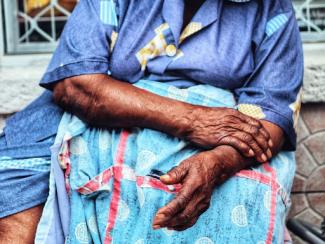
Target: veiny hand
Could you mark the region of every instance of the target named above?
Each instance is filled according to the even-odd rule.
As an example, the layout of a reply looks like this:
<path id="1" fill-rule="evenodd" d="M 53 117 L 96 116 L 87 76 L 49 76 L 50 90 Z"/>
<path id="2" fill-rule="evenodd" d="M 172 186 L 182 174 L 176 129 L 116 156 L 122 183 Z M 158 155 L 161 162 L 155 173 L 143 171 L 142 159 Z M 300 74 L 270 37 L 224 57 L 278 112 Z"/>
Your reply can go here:
<path id="1" fill-rule="evenodd" d="M 156 229 L 165 227 L 179 231 L 189 228 L 195 224 L 201 214 L 209 208 L 212 193 L 216 185 L 220 184 L 226 180 L 240 168 L 238 161 L 228 156 L 226 158 L 222 151 L 217 148 L 216 149 L 199 153 L 181 162 L 180 165 L 174 168 L 165 175 L 161 177 L 161 181 L 166 184 L 182 184 L 181 189 L 173 200 L 168 204 L 160 209 L 159 210 L 156 215 L 153 222 L 153 228 Z"/>
<path id="2" fill-rule="evenodd" d="M 243 114 L 234 109 L 228 108 L 195 107 L 189 117 L 189 129 L 185 134 L 185 139 L 195 144 L 196 145 L 206 149 L 214 148 L 221 145 L 229 145 L 235 148 L 246 157 L 255 157 L 258 162 L 265 162 L 273 156 L 270 149 L 273 145 L 273 143 L 267 130 L 263 127 L 262 123 L 258 120 Z"/>

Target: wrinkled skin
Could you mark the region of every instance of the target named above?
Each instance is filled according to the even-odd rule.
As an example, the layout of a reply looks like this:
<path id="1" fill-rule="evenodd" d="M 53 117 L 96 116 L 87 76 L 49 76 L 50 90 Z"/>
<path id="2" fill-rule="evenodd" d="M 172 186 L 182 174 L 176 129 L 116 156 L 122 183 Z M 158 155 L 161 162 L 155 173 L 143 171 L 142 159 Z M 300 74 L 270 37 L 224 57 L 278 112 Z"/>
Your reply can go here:
<path id="1" fill-rule="evenodd" d="M 182 183 L 181 191 L 171 203 L 159 210 L 153 224 L 155 229 L 164 226 L 178 230 L 183 230 L 195 224 L 201 213 L 208 208 L 212 192 L 214 188 L 236 172 L 257 162 L 265 162 L 279 151 L 283 143 L 284 138 L 282 129 L 276 125 L 266 121 L 254 119 L 230 108 L 212 108 L 185 103 L 157 95 L 123 82 L 114 79 L 106 75 L 81 75 L 81 76 L 69 78 L 57 84 L 54 89 L 54 99 L 63 109 L 76 115 L 86 122 L 95 127 L 104 128 L 128 128 L 137 127 L 154 129 L 188 141 L 208 151 L 197 154 L 183 162 L 169 173 L 171 179 L 162 176 L 161 181 L 167 184 Z"/>
<path id="2" fill-rule="evenodd" d="M 169 171 L 167 175 L 162 176 L 161 179 L 165 184 L 182 184 L 181 189 L 175 198 L 169 203 L 158 211 L 153 223 L 153 228 L 156 229 L 165 227 L 179 231 L 184 230 L 194 225 L 202 213 L 206 211 L 209 207 L 212 194 L 215 187 L 222 183 L 240 169 L 243 165 L 239 162 L 237 158 L 230 155 L 226 155 L 225 152 L 229 149 L 220 147 L 216 149 L 199 153 L 181 162 L 179 166 Z"/>
<path id="3" fill-rule="evenodd" d="M 106 75 L 84 75 L 67 79 L 57 84 L 54 90 L 54 96 L 55 100 L 63 109 L 76 115 L 93 126 L 103 128 L 129 128 L 134 127 L 149 128 L 164 132 L 173 136 L 184 139 L 204 149 L 210 149 L 222 145 L 229 145 L 234 147 L 246 157 L 253 157 L 260 162 L 264 162 L 273 156 L 270 149 L 273 144 L 269 133 L 263 126 L 260 121 L 243 114 L 234 109 L 228 108 L 214 108 L 194 105 L 159 96 L 121 81 L 116 80 Z"/>
<path id="4" fill-rule="evenodd" d="M 258 162 L 265 162 L 272 157 L 272 154 L 270 148 L 273 144 L 268 131 L 263 127 L 262 123 L 258 120 L 243 114 L 234 109 L 226 108 L 197 107 L 194 113 L 191 126 L 191 130 L 185 138 L 187 140 L 197 145 L 202 148 L 210 149 L 222 145 L 229 145 L 234 147 L 246 157 L 255 157 Z"/>

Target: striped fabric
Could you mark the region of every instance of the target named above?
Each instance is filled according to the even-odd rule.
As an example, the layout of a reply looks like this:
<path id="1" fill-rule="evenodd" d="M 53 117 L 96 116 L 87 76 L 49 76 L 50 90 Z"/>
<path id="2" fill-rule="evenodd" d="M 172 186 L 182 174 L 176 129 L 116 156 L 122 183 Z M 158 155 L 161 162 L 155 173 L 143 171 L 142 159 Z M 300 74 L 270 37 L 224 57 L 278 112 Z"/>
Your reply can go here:
<path id="1" fill-rule="evenodd" d="M 288 17 L 284 14 L 280 14 L 274 17 L 270 20 L 267 22 L 266 27 L 265 34 L 269 37 L 279 29 L 288 21 Z"/>
<path id="2" fill-rule="evenodd" d="M 105 24 L 116 26 L 118 26 L 118 21 L 116 12 L 116 8 L 114 0 L 101 0 L 100 3 L 100 17 L 101 21 Z"/>

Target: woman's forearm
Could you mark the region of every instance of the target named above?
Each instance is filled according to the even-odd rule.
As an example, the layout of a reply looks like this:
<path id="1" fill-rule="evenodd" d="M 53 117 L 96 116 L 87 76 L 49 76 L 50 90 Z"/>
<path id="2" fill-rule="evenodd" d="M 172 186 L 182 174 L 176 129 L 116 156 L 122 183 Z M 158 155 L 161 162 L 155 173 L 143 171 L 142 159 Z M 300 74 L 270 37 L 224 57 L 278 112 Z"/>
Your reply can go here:
<path id="1" fill-rule="evenodd" d="M 244 156 L 256 158 L 258 161 L 263 162 L 270 158 L 271 152 L 269 148 L 270 144 L 270 137 L 268 133 L 259 121 L 243 114 L 234 109 L 226 108 L 212 108 L 203 106 L 193 105 L 157 95 L 142 89 L 136 87 L 126 82 L 119 81 L 107 75 L 101 74 L 91 75 L 84 75 L 68 78 L 56 84 L 54 88 L 54 99 L 63 109 L 74 114 L 92 126 L 103 128 L 126 128 L 137 127 L 154 129 L 191 142 L 202 148 L 210 149 L 220 145 L 229 145 L 239 150 Z"/>
<path id="2" fill-rule="evenodd" d="M 136 87 L 128 83 L 116 80 L 107 75 L 99 74 L 97 75 L 84 75 L 66 79 L 58 83 L 54 88 L 54 98 L 57 103 L 67 111 L 76 115 L 93 126 L 105 128 L 128 128 L 132 127 L 151 128 L 180 137 L 184 134 L 188 124 L 192 105 L 160 96 Z"/>

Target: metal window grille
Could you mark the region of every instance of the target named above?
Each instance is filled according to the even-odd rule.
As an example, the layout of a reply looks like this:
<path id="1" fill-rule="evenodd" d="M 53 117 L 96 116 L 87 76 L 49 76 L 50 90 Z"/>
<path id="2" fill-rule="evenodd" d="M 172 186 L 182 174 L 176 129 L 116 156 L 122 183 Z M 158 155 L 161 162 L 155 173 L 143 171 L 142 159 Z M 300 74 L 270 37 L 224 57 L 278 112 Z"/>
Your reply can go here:
<path id="1" fill-rule="evenodd" d="M 73 8 L 78 0 L 3 0 L 5 27 L 5 39 L 6 53 L 10 54 L 33 53 L 52 52 L 56 46 L 58 39 L 67 20 Z M 296 15 L 302 35 L 303 40 L 308 42 L 325 41 L 325 0 L 294 0 Z"/>
<path id="2" fill-rule="evenodd" d="M 10 54 L 25 53 L 34 53 L 51 52 L 55 47 L 65 24 L 71 12 L 77 1 L 78 0 L 3 0 L 5 22 L 6 40 L 6 52 Z"/>
<path id="3" fill-rule="evenodd" d="M 303 40 L 306 42 L 314 42 L 325 41 L 325 0 L 295 0 L 294 3 L 296 15 Z"/>

